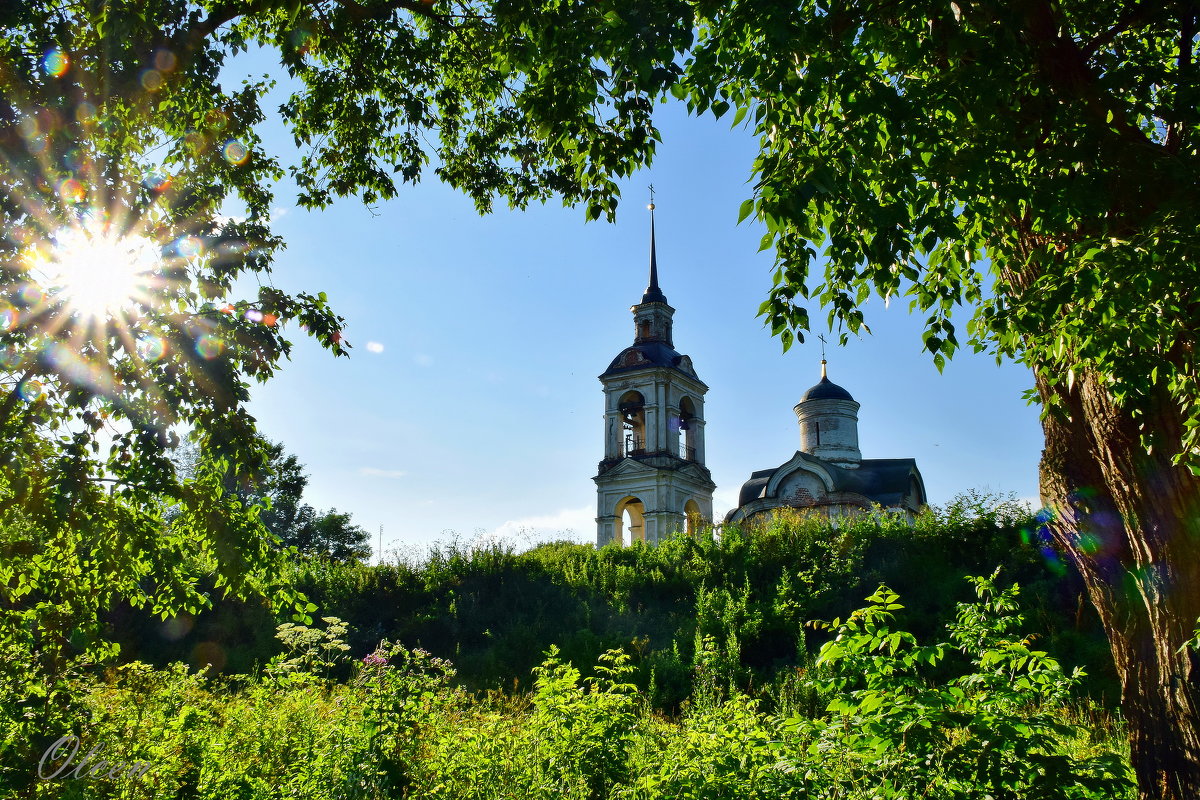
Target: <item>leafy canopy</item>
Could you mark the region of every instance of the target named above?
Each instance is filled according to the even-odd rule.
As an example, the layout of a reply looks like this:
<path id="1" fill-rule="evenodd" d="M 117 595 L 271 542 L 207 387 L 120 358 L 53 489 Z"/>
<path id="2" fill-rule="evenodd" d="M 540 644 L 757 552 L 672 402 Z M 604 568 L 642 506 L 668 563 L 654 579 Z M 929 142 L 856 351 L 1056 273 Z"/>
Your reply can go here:
<path id="1" fill-rule="evenodd" d="M 49 556 L 43 539 L 70 540 L 102 603 L 118 595 L 166 609 L 195 584 L 195 566 L 217 572 L 224 590 L 238 595 L 264 588 L 258 576 L 277 573 L 277 560 L 255 506 L 232 491 L 270 458 L 246 409 L 252 383 L 269 379 L 288 356 L 297 327 L 339 356 L 350 348 L 323 292 L 286 293 L 272 286 L 271 267 L 283 244 L 270 228 L 276 182 L 290 176 L 302 206 L 319 209 L 341 195 L 383 200 L 430 169 L 488 209 L 497 197 L 518 206 L 555 195 L 586 204 L 590 217 L 614 211 L 617 192 L 613 179 L 650 158 L 656 139 L 649 100 L 681 72 L 674 55 L 691 41 L 690 25 L 675 24 L 686 4 L 548 5 L 390 0 L 253 0 L 247 3 L 121 0 L 102 4 L 67 0 L 50 4 L 12 3 L 0 6 L 0 221 L 0 463 L 0 512 L 13 520 L 34 557 Z M 280 75 L 298 87 L 278 110 L 301 152 L 292 163 L 266 149 L 258 129 L 269 113 L 263 98 L 275 78 L 231 75 L 228 60 L 251 47 L 277 52 Z M 169 453 L 186 435 L 207 455 L 205 469 L 191 476 L 177 474 Z M 132 584 L 152 572 L 161 588 L 152 600 Z M 167 525 L 163 509 L 181 509 Z"/>
<path id="2" fill-rule="evenodd" d="M 1031 364 L 1052 388 L 1089 370 L 1135 415 L 1146 413 L 1161 392 L 1185 409 L 1190 431 L 1184 449 L 1196 447 L 1200 405 L 1195 363 L 1197 226 L 1197 102 L 1194 58 L 1196 17 L 1183 6 L 1066 0 L 1058 3 L 978 1 L 894 3 L 805 0 L 798 2 L 698 2 L 698 39 L 676 92 L 692 109 L 747 122 L 760 138 L 754 195 L 741 209 L 766 223 L 763 248 L 775 247 L 779 259 L 773 288 L 761 311 L 786 348 L 810 325 L 804 302 L 819 299 L 845 335 L 867 328 L 863 305 L 873 293 L 886 301 L 904 296 L 926 317 L 925 345 L 940 369 L 961 343 L 952 315 L 973 307 L 966 339 L 976 349 Z"/>

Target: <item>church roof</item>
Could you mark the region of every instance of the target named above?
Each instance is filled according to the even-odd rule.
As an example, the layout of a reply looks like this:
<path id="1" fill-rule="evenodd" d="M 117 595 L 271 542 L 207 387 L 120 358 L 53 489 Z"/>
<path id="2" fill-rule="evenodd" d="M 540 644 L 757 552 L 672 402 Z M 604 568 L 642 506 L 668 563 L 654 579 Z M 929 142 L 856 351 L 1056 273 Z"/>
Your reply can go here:
<path id="1" fill-rule="evenodd" d="M 658 341 L 649 341 L 627 347 L 614 359 L 600 377 L 603 378 L 614 373 L 650 367 L 669 367 L 677 369 L 687 375 L 697 378 L 690 360 L 665 343 Z"/>
<path id="2" fill-rule="evenodd" d="M 760 470 L 752 473 L 751 478 L 743 484 L 739 493 L 738 505 L 743 506 L 755 499 L 757 499 L 763 495 L 767 484 L 778 468 Z"/>
<path id="3" fill-rule="evenodd" d="M 802 398 L 802 401 L 834 399 L 841 400 L 853 400 L 853 398 L 847 390 L 840 386 L 831 382 L 828 378 L 823 376 L 820 382 L 806 391 Z"/>
<path id="4" fill-rule="evenodd" d="M 834 484 L 834 491 L 858 494 L 885 507 L 900 505 L 910 490 L 912 476 L 915 472 L 919 480 L 915 459 L 910 458 L 894 459 L 862 459 L 857 469 L 845 469 L 799 450 L 795 456 L 779 467 L 754 472 L 741 488 L 738 501 L 739 507 L 766 496 L 767 486 L 780 470 L 785 469 L 796 457 L 822 467 L 831 477 Z M 926 498 L 920 497 L 918 501 L 923 503 Z"/>

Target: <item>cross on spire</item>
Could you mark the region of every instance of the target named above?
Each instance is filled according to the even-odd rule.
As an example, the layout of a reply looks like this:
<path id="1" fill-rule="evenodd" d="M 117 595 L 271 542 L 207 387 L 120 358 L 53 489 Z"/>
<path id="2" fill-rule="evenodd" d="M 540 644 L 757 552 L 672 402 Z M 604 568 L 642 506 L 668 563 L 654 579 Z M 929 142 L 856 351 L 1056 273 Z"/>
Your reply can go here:
<path id="1" fill-rule="evenodd" d="M 823 334 L 817 337 L 821 343 L 821 376 L 824 380 L 827 376 L 827 371 L 826 367 L 827 363 L 825 353 L 826 340 Z"/>

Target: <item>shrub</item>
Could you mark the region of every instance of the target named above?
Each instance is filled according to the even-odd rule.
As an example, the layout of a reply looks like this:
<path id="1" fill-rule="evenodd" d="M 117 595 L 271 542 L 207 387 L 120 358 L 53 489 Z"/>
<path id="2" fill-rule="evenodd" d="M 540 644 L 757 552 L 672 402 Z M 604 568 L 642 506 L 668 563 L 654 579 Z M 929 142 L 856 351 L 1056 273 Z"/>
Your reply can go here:
<path id="1" fill-rule="evenodd" d="M 949 626 L 950 641 L 922 647 L 911 633 L 891 629 L 894 613 L 902 608 L 895 593 L 883 586 L 866 600 L 871 604 L 832 624 L 837 636 L 820 650 L 814 684 L 832 696 L 823 719 L 792 718 L 787 725 L 812 741 L 792 766 L 827 786 L 832 798 L 866 791 L 877 799 L 904 798 L 932 790 L 938 798 L 1029 800 L 1040 798 L 1116 798 L 1133 795 L 1131 777 L 1118 752 L 1103 751 L 1082 759 L 1070 750 L 1073 740 L 1089 738 L 1086 730 L 1066 718 L 1063 705 L 1078 675 L 1066 676 L 1057 661 L 1016 634 L 1021 618 L 1017 611 L 1017 586 L 998 592 L 993 578 L 973 578 L 979 601 L 958 606 L 957 621 Z M 929 678 L 930 669 L 957 650 L 970 666 L 956 678 L 940 683 Z"/>

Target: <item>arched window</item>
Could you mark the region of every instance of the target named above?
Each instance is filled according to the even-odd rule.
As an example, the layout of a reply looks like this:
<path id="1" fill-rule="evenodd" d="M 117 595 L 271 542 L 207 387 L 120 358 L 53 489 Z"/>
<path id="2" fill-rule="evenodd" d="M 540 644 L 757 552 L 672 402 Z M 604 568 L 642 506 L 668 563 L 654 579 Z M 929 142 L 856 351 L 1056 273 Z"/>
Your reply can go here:
<path id="1" fill-rule="evenodd" d="M 694 403 L 690 397 L 684 396 L 680 402 L 680 423 L 679 427 L 681 431 L 679 457 L 689 461 L 697 461 L 696 449 L 697 427 L 696 423 L 697 415 Z"/>
<path id="2" fill-rule="evenodd" d="M 704 521 L 700 507 L 694 499 L 689 499 L 684 506 L 684 511 L 686 519 L 686 531 L 688 535 L 695 536 L 699 530 Z"/>
<path id="3" fill-rule="evenodd" d="M 623 425 L 623 435 L 622 456 L 642 455 L 645 451 L 646 447 L 645 412 L 645 401 L 643 395 L 639 392 L 631 390 L 622 395 L 618 403 Z"/>
<path id="4" fill-rule="evenodd" d="M 616 519 L 614 535 L 614 540 L 623 546 L 627 546 L 636 541 L 645 541 L 644 504 L 637 497 L 626 497 L 617 504 L 615 511 Z"/>

